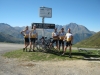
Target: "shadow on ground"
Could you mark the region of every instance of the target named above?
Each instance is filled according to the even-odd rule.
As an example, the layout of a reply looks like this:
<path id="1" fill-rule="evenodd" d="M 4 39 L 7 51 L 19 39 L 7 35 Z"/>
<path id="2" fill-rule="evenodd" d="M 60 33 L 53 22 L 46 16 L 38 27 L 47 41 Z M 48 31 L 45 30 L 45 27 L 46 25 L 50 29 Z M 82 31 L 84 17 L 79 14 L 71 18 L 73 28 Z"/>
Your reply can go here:
<path id="1" fill-rule="evenodd" d="M 78 50 L 74 50 L 73 52 L 72 50 L 72 58 L 79 59 L 89 58 L 93 57 L 94 58 L 100 58 L 100 54 L 96 54 L 90 51 L 91 52 L 87 52 L 83 51 L 79 52 Z M 54 49 L 51 50 L 49 49 L 45 50 L 35 50 L 35 52 L 42 52 L 52 54 L 63 57 L 68 57 L 69 55 L 69 50 L 64 54 L 66 55 L 62 55 L 63 51 L 58 52 L 58 50 Z M 90 59 L 88 59 L 88 60 L 89 60 Z M 93 60 L 93 59 L 92 58 L 92 60 Z"/>

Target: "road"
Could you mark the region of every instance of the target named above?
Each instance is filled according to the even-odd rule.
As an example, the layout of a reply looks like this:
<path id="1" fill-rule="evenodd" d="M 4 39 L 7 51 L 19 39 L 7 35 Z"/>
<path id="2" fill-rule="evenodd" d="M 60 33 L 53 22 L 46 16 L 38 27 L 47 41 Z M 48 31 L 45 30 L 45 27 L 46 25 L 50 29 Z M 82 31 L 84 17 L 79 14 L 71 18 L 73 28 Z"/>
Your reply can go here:
<path id="1" fill-rule="evenodd" d="M 0 53 L 2 53 L 14 50 L 22 49 L 24 46 L 24 44 L 20 44 L 10 43 L 1 43 L 0 41 Z M 95 48 L 80 48 L 82 49 L 91 50 L 95 50 Z M 76 47 L 72 47 L 72 50 L 77 50 L 77 48 Z"/>
<path id="2" fill-rule="evenodd" d="M 24 47 L 24 44 L 20 44 L 8 43 L 1 43 L 0 41 L 0 54 L 4 53 L 9 51 L 16 50 L 20 49 Z"/>

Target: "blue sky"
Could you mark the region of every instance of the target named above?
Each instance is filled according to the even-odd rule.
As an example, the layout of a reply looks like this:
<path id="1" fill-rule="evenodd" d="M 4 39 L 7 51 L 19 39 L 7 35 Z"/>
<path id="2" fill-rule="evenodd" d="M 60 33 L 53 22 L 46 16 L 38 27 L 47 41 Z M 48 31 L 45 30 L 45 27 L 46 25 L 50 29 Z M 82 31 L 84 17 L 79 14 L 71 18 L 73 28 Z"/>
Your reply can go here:
<path id="1" fill-rule="evenodd" d="M 12 26 L 27 26 L 25 25 L 31 26 L 32 21 L 33 22 L 36 22 L 41 23 L 43 18 L 39 17 L 39 8 L 42 6 L 48 7 L 52 8 L 52 18 L 45 18 L 45 22 L 48 23 L 53 23 L 61 25 L 65 25 L 71 23 L 71 22 L 76 23 L 80 25 L 82 25 L 88 28 L 89 30 L 98 32 L 99 30 L 100 32 L 100 0 L 0 0 L 0 23 L 6 23 Z"/>

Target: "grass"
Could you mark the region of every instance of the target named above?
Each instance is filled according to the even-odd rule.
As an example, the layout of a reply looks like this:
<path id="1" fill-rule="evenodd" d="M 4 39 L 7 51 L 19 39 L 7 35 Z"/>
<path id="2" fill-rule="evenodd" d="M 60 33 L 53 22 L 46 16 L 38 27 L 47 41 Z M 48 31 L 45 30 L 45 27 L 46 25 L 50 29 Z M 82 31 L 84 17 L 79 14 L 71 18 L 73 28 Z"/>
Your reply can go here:
<path id="1" fill-rule="evenodd" d="M 55 51 L 45 53 L 43 52 L 24 52 L 22 50 L 18 50 L 14 51 L 8 52 L 2 55 L 5 57 L 10 58 L 16 58 L 30 61 L 55 61 L 68 60 L 81 60 L 85 57 L 100 57 L 100 54 L 96 54 L 98 53 L 94 50 L 89 51 L 93 53 L 89 54 L 83 51 L 82 52 L 78 52 L 78 50 L 73 50 L 72 53 L 72 58 L 70 58 L 68 57 L 69 53 L 68 50 L 64 56 L 60 55 L 63 54 L 61 52 L 59 53 Z"/>
<path id="2" fill-rule="evenodd" d="M 100 48 L 100 41 L 99 43 L 100 39 L 100 32 L 97 32 L 97 33 L 86 39 L 81 41 L 81 42 L 76 43 L 76 44 L 73 46 L 78 47 L 91 48 Z"/>

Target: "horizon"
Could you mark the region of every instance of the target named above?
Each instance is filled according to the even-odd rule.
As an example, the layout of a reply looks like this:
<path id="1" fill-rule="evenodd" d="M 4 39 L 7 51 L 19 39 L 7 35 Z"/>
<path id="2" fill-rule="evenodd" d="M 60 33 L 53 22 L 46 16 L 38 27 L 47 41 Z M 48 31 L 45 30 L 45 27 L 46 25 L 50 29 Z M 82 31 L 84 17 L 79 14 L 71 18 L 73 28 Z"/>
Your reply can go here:
<path id="1" fill-rule="evenodd" d="M 12 26 L 10 24 L 7 24 L 7 23 L 3 23 L 11 26 L 11 27 L 25 27 L 25 26 Z M 65 26 L 69 24 L 66 24 L 66 25 L 59 25 L 59 26 Z M 79 24 L 76 23 L 73 23 L 73 24 L 76 24 L 79 25 Z M 30 26 L 29 25 L 25 25 L 31 27 L 31 25 Z M 86 27 L 89 31 L 92 31 L 90 30 Z M 85 27 L 84 25 L 80 25 Z M 58 24 L 55 24 L 55 25 L 58 25 Z M 95 32 L 94 30 L 93 32 Z M 97 31 L 100 32 L 100 31 Z M 70 23 L 69 23 L 70 24 Z M 96 33 L 97 33 L 97 32 Z"/>
<path id="2" fill-rule="evenodd" d="M 46 0 L 40 0 L 42 1 L 38 0 L 0 0 L 0 11 L 1 11 L 0 15 L 1 19 L 0 18 L 0 23 L 6 23 L 12 26 L 12 27 L 16 27 L 16 26 L 20 27 L 27 26 L 25 25 L 31 26 L 31 23 L 35 22 L 36 23 L 41 23 L 43 18 L 39 17 L 39 9 L 42 5 L 43 6 L 47 7 L 52 8 L 52 18 L 45 18 L 44 22 L 47 23 L 54 23 L 56 25 L 62 25 L 62 26 L 67 24 L 74 23 L 79 24 L 77 25 L 82 25 L 89 29 L 90 31 L 94 31 L 96 32 L 100 31 L 100 20 L 99 22 L 100 18 L 100 8 L 99 10 L 100 4 L 100 0 L 74 0 L 76 1 L 70 0 L 61 0 L 63 1 L 57 0 L 51 0 L 53 1 L 49 0 L 48 1 Z"/>

